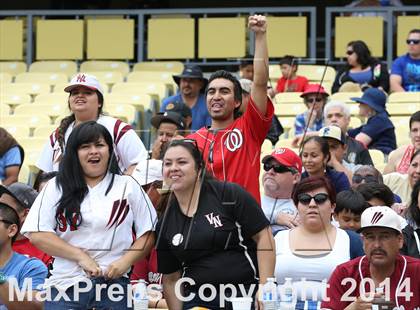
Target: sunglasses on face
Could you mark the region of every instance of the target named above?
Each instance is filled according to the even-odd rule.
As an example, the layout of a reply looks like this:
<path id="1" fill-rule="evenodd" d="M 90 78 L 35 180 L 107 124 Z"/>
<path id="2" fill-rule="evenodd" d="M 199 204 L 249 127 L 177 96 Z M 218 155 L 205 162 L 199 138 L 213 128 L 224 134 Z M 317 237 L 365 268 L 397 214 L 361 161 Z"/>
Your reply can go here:
<path id="1" fill-rule="evenodd" d="M 407 39 L 406 42 L 408 45 L 412 44 L 416 45 L 420 43 L 420 40 L 418 39 Z"/>
<path id="2" fill-rule="evenodd" d="M 309 194 L 303 193 L 301 194 L 299 194 L 297 198 L 300 203 L 304 205 L 309 205 L 313 198 L 316 204 L 321 204 L 325 202 L 329 199 L 329 195 L 325 193 L 319 193 L 314 196 L 310 196 Z"/>
<path id="3" fill-rule="evenodd" d="M 347 49 L 346 54 L 350 56 L 351 55 L 355 52 L 354 51 L 348 50 Z"/>
<path id="4" fill-rule="evenodd" d="M 290 168 L 280 165 L 278 165 L 270 163 L 264 163 L 264 165 L 263 169 L 268 172 L 269 171 L 272 169 L 277 173 L 285 173 L 289 172 L 293 173 L 293 169 L 292 171 Z"/>
<path id="5" fill-rule="evenodd" d="M 352 178 L 353 183 L 355 183 L 360 184 L 364 179 L 366 183 L 375 183 L 377 182 L 377 178 L 376 177 L 372 175 L 368 175 L 364 176 L 358 174 L 354 174 Z"/>
<path id="6" fill-rule="evenodd" d="M 318 97 L 316 98 L 311 98 L 305 99 L 305 102 L 308 103 L 312 103 L 316 102 L 318 103 L 322 101 L 324 99 L 319 97 Z"/>

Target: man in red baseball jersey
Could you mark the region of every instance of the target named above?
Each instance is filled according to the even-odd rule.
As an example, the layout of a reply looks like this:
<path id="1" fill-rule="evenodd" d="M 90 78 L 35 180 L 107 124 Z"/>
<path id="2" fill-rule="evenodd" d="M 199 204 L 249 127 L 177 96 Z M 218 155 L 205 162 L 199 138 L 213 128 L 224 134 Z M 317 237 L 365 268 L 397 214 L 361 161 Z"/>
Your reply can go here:
<path id="1" fill-rule="evenodd" d="M 271 124 L 274 108 L 270 100 L 267 96 L 268 68 L 268 55 L 266 33 L 267 24 L 265 16 L 255 15 L 249 17 L 248 26 L 255 34 L 254 77 L 249 103 L 245 113 L 240 117 L 236 117 L 241 103 L 241 86 L 237 79 L 228 72 L 223 70 L 215 72 L 210 78 L 206 93 L 207 108 L 212 119 L 211 128 L 202 128 L 188 137 L 196 140 L 198 145 L 202 152 L 207 165 L 207 169 L 211 171 L 217 179 L 237 183 L 251 193 L 256 200 L 260 203 L 259 182 L 260 160 L 261 146 L 266 136 Z"/>

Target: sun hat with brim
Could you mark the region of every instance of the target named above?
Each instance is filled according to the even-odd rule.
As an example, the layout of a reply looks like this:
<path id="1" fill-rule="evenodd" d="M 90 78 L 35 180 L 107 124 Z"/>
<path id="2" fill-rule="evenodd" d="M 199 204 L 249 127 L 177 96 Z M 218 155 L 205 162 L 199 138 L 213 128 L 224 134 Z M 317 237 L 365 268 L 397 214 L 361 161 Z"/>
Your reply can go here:
<path id="1" fill-rule="evenodd" d="M 199 79 L 203 81 L 204 82 L 203 89 L 207 86 L 208 81 L 203 75 L 201 68 L 197 65 L 185 65 L 184 69 L 182 73 L 178 75 L 173 75 L 173 78 L 176 84 L 179 86 L 179 85 L 181 78 L 186 78 Z"/>
<path id="2" fill-rule="evenodd" d="M 312 94 L 318 94 L 325 95 L 327 98 L 329 95 L 325 90 L 320 84 L 309 84 L 305 89 L 303 93 L 299 96 L 303 98 L 307 95 Z"/>
<path id="3" fill-rule="evenodd" d="M 75 88 L 81 86 L 83 86 L 93 90 L 98 91 L 103 95 L 104 93 L 103 89 L 98 80 L 95 76 L 89 74 L 83 73 L 78 73 L 77 75 L 73 77 L 68 86 L 67 85 L 64 89 L 65 92 L 70 92 Z"/>
<path id="4" fill-rule="evenodd" d="M 362 97 L 354 97 L 350 98 L 351 100 L 359 103 L 368 105 L 370 107 L 378 113 L 385 112 L 389 115 L 385 108 L 387 98 L 384 92 L 376 88 L 369 88 L 363 93 Z"/>
<path id="5" fill-rule="evenodd" d="M 361 217 L 361 227 L 358 231 L 359 233 L 364 231 L 366 229 L 371 227 L 388 228 L 392 229 L 400 233 L 402 232 L 401 223 L 399 215 L 391 208 L 386 206 L 375 206 L 367 208 L 362 214 Z"/>
<path id="6" fill-rule="evenodd" d="M 23 183 L 17 182 L 14 183 L 8 186 L 0 185 L 0 198 L 3 194 L 7 194 L 14 198 L 22 207 L 26 209 L 30 209 L 35 200 L 38 195 L 38 192 L 28 185 Z"/>
<path id="7" fill-rule="evenodd" d="M 174 112 L 170 112 L 168 111 L 166 112 L 161 112 L 152 117 L 151 122 L 152 126 L 158 129 L 161 123 L 164 122 L 169 122 L 175 124 L 178 128 L 179 129 L 183 130 L 185 129 L 185 125 L 183 117 L 178 113 Z"/>

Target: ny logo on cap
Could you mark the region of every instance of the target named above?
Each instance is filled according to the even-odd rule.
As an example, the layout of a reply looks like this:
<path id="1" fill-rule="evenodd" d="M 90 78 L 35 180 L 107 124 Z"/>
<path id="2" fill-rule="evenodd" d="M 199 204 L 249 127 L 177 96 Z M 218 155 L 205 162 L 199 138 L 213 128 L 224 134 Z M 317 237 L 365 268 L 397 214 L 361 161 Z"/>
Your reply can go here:
<path id="1" fill-rule="evenodd" d="M 379 222 L 379 220 L 385 215 L 381 212 L 375 212 L 371 220 L 371 224 L 375 224 Z"/>
<path id="2" fill-rule="evenodd" d="M 86 81 L 86 76 L 83 74 L 79 74 L 77 77 L 77 82 L 80 83 L 85 83 Z"/>
<path id="3" fill-rule="evenodd" d="M 285 153 L 286 149 L 282 148 L 278 148 L 280 149 L 275 150 L 275 154 L 281 154 Z"/>
<path id="4" fill-rule="evenodd" d="M 330 128 L 329 127 L 325 127 L 323 131 L 323 135 L 328 135 L 330 130 Z"/>

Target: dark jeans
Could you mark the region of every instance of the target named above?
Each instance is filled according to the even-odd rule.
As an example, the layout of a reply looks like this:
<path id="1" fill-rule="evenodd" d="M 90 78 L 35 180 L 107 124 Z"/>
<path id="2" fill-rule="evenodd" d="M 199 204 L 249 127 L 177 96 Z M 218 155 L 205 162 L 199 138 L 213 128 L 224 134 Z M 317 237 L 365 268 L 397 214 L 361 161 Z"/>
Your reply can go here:
<path id="1" fill-rule="evenodd" d="M 75 293 L 75 286 L 69 287 L 65 292 L 66 295 L 57 296 L 60 292 L 54 287 L 51 288 L 51 299 L 44 303 L 44 310 L 62 310 L 91 309 L 91 308 L 107 310 L 119 310 L 132 309 L 132 307 L 128 307 L 128 298 L 128 291 L 127 287 L 129 283 L 129 279 L 124 277 L 112 280 L 107 280 L 102 277 L 91 279 L 92 283 L 92 287 L 89 291 L 80 293 L 78 299 Z M 113 290 L 114 294 L 112 299 L 110 299 L 111 294 L 108 294 L 108 289 L 111 285 L 122 288 L 123 293 L 119 294 L 119 289 L 116 288 Z M 85 283 L 81 283 L 79 287 L 82 288 L 88 287 Z M 103 285 L 104 287 L 99 292 L 98 285 Z M 66 294 L 70 300 L 67 300 Z"/>

